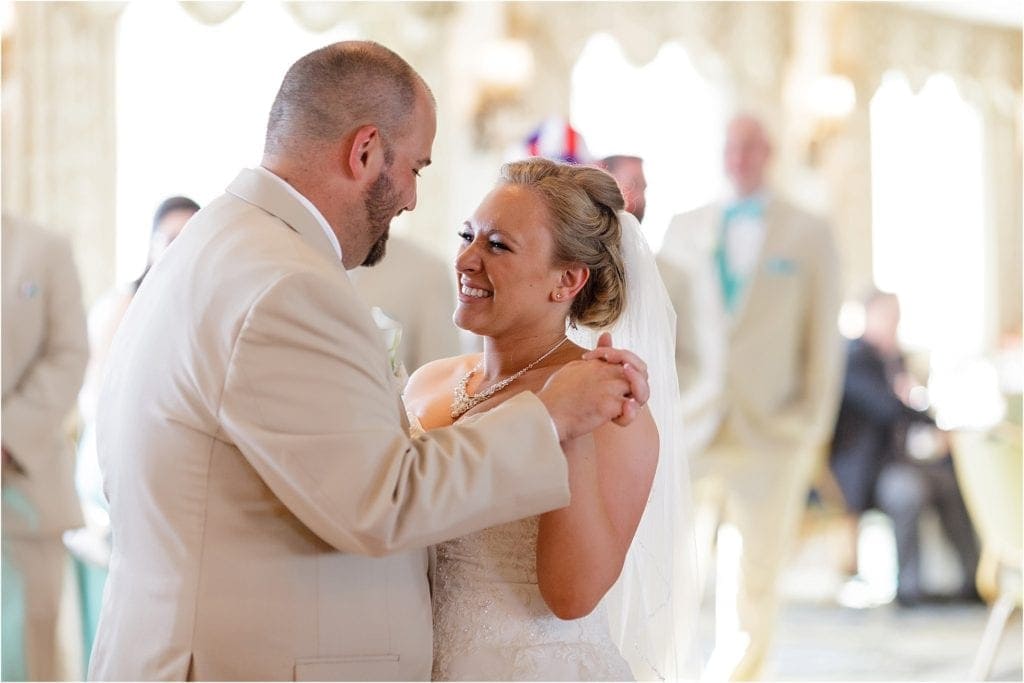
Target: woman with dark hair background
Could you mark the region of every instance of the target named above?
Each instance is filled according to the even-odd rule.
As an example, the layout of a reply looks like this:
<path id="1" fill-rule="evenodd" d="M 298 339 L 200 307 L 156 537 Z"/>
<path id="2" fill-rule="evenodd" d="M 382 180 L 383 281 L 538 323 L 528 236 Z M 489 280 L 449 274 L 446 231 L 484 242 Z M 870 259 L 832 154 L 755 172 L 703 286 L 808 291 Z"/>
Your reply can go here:
<path id="1" fill-rule="evenodd" d="M 200 208 L 198 204 L 190 198 L 182 196 L 172 196 L 162 201 L 154 214 L 153 220 L 149 254 L 146 267 L 141 275 L 132 284 L 131 295 L 137 290 L 151 267 L 163 252 L 178 235 L 186 223 Z"/>

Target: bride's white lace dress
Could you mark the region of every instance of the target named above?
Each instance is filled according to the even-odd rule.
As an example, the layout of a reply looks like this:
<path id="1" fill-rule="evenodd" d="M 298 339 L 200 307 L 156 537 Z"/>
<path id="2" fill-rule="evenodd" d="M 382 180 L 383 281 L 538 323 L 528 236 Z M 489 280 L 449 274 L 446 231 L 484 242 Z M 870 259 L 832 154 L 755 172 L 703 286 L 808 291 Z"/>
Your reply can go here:
<path id="1" fill-rule="evenodd" d="M 550 612 L 539 591 L 535 560 L 539 518 L 533 517 L 480 531 L 436 546 L 433 591 L 434 627 L 433 680 L 632 680 L 631 670 L 610 638 L 607 618 L 602 604 L 582 619 L 563 621 Z"/>

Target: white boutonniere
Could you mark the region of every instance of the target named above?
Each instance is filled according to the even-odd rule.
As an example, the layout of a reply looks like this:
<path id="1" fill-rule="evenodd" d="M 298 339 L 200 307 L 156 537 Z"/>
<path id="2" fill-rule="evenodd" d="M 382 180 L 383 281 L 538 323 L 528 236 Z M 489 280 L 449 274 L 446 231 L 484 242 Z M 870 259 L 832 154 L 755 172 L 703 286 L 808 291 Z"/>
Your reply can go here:
<path id="1" fill-rule="evenodd" d="M 399 384 L 400 388 L 404 386 L 408 379 L 408 374 L 399 355 L 402 333 L 402 324 L 386 315 L 380 307 L 371 307 L 371 315 L 376 325 L 381 332 L 383 341 L 387 352 L 390 371 Z"/>

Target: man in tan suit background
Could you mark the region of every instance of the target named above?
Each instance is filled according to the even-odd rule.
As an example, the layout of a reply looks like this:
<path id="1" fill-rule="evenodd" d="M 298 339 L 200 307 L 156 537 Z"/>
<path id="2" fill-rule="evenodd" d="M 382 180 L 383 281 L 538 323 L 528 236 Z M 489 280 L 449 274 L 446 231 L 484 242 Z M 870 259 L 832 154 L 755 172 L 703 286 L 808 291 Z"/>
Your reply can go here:
<path id="1" fill-rule="evenodd" d="M 446 260 L 407 238 L 392 235 L 389 239 L 387 258 L 377 266 L 354 269 L 349 274 L 357 291 L 368 305 L 379 307 L 384 314 L 401 324 L 400 359 L 409 375 L 422 365 L 433 360 L 458 355 L 461 350 L 459 330 L 452 322 L 456 300 L 454 267 L 451 259 Z"/>
<path id="2" fill-rule="evenodd" d="M 417 205 L 416 178 L 429 163 L 435 128 L 434 101 L 425 83 L 400 57 L 375 43 L 351 42 L 331 45 L 299 59 L 286 74 L 270 115 L 262 167 L 242 171 L 223 194 L 199 212 L 143 282 L 115 338 L 98 416 L 98 449 L 111 511 L 113 551 L 90 679 L 392 680 L 428 679 L 431 669 L 431 617 L 425 545 L 568 504 L 567 464 L 559 442 L 611 420 L 629 422 L 649 394 L 642 363 L 626 352 L 604 347 L 593 353 L 612 361 L 588 360 L 566 366 L 536 395 L 525 391 L 486 415 L 412 439 L 379 331 L 349 281 L 345 270 L 380 260 L 392 217 Z"/>
<path id="3" fill-rule="evenodd" d="M 736 577 L 735 610 L 724 609 L 722 595 L 717 596 L 716 645 L 704 672 L 709 680 L 745 680 L 757 677 L 768 649 L 777 608 L 776 587 L 779 570 L 795 533 L 811 479 L 833 427 L 840 386 L 842 348 L 837 328 L 839 289 L 837 258 L 827 224 L 798 209 L 765 187 L 765 173 L 772 149 L 761 123 L 747 115 L 732 119 L 726 132 L 725 169 L 734 191 L 732 201 L 707 206 L 673 218 L 658 259 L 678 316 L 677 362 L 698 515 L 698 540 L 706 553 L 720 520 L 730 521 L 738 531 L 742 542 L 738 568 L 718 553 L 718 592 L 725 590 L 721 577 Z"/>
<path id="4" fill-rule="evenodd" d="M 85 317 L 77 273 L 68 242 L 60 236 L 5 214 L 2 219 L 2 386 L 2 444 L 3 680 L 55 680 L 57 676 L 57 623 L 67 556 L 61 533 L 84 523 L 74 483 L 74 458 L 63 423 L 74 404 L 89 359 Z"/>

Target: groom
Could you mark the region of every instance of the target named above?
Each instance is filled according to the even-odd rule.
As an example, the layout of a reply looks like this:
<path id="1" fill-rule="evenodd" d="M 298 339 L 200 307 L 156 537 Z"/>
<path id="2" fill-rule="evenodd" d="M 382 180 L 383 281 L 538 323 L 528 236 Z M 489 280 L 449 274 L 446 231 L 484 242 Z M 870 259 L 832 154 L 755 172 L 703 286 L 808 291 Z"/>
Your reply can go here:
<path id="1" fill-rule="evenodd" d="M 391 218 L 417 205 L 416 177 L 429 163 L 435 128 L 435 103 L 424 81 L 398 55 L 374 43 L 347 41 L 305 55 L 287 72 L 270 114 L 262 166 L 242 171 L 222 195 L 201 211 L 145 279 L 116 336 L 98 414 L 98 446 L 110 507 L 114 546 L 90 679 L 393 680 L 428 679 L 431 667 L 431 614 L 423 546 L 568 504 L 567 464 L 559 444 L 611 420 L 628 424 L 649 394 L 642 362 L 627 352 L 604 347 L 555 374 L 541 392 L 520 394 L 489 413 L 410 441 L 405 415 L 378 331 L 344 271 L 382 258 Z"/>

